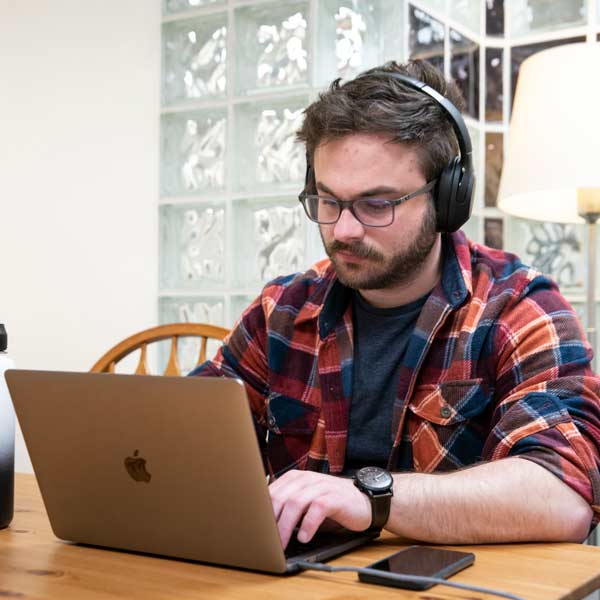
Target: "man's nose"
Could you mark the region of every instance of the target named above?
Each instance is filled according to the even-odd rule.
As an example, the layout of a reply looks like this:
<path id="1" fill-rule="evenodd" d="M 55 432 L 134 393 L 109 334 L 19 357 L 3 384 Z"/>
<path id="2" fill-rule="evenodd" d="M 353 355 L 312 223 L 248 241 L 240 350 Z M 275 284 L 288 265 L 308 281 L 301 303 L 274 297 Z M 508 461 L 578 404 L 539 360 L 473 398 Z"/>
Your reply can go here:
<path id="1" fill-rule="evenodd" d="M 340 217 L 334 227 L 334 238 L 340 241 L 347 241 L 361 239 L 364 235 L 364 225 L 358 221 L 352 212 L 347 208 L 341 211 Z"/>

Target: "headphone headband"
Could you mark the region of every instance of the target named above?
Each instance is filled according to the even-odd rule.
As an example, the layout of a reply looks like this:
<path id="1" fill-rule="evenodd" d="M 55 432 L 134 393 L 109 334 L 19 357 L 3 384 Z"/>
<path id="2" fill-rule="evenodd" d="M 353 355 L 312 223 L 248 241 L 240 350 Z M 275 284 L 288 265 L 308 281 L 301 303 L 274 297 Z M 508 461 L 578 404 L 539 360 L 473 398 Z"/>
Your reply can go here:
<path id="1" fill-rule="evenodd" d="M 469 133 L 463 118 L 456 106 L 436 90 L 424 82 L 403 74 L 392 72 L 385 72 L 408 86 L 424 93 L 433 99 L 445 112 L 451 124 L 456 135 L 460 151 L 461 164 L 465 169 L 472 168 L 472 147 Z"/>

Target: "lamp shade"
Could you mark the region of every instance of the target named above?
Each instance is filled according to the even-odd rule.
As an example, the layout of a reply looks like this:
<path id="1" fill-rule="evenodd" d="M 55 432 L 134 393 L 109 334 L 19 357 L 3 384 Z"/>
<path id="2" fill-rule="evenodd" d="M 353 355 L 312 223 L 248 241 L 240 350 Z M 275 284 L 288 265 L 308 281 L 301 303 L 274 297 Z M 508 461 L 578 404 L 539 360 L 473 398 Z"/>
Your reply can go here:
<path id="1" fill-rule="evenodd" d="M 507 213 L 522 217 L 544 221 L 568 223 L 584 222 L 579 216 L 577 200 L 582 197 L 582 190 L 600 190 L 600 44 L 581 43 L 564 45 L 537 53 L 523 62 L 520 70 L 511 119 L 499 192 L 498 206 Z"/>

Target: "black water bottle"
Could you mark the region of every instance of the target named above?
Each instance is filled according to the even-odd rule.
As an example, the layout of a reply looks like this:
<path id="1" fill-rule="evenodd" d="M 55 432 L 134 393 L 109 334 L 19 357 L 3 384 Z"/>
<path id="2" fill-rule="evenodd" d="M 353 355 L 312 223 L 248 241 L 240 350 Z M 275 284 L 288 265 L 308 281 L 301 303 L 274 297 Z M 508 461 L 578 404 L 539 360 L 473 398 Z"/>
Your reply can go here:
<path id="1" fill-rule="evenodd" d="M 13 368 L 14 364 L 7 354 L 7 335 L 4 325 L 0 323 L 0 528 L 6 528 L 13 519 L 14 495 L 14 460 L 15 438 L 15 415 L 4 376 L 4 371 L 9 368 Z"/>

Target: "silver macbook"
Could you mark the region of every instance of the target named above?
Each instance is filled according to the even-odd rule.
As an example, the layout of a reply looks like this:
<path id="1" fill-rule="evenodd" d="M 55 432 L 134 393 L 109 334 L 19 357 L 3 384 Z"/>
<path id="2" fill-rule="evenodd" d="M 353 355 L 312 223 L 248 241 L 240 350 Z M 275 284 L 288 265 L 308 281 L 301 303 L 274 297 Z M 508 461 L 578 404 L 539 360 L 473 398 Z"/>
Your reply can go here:
<path id="1" fill-rule="evenodd" d="M 294 572 L 296 560 L 324 561 L 375 538 L 377 534 L 332 533 L 303 546 L 296 541 L 293 556 L 282 548 L 255 431 L 243 384 L 239 380 L 221 378 L 177 377 L 8 370 L 6 378 L 53 531 L 57 537 L 69 541 L 276 573 Z"/>

